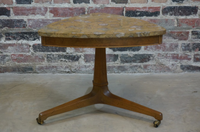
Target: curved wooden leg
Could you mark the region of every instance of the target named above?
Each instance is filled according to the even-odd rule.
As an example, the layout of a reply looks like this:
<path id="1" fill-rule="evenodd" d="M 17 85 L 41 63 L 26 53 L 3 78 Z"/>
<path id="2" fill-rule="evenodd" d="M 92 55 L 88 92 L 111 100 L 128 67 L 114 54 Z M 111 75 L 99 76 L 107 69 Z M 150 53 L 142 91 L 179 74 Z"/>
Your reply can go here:
<path id="1" fill-rule="evenodd" d="M 151 116 L 160 121 L 163 119 L 162 113 L 149 108 L 136 103 L 125 99 L 115 95 L 109 92 L 106 92 L 110 94 L 105 95 L 103 100 L 102 100 L 104 104 L 105 104 L 121 108 L 136 112 L 147 115 Z"/>
<path id="2" fill-rule="evenodd" d="M 36 119 L 38 123 L 39 124 L 43 124 L 46 119 L 51 116 L 63 113 L 69 111 L 84 107 L 95 104 L 96 102 L 95 95 L 92 93 L 86 95 L 71 101 L 63 104 L 59 106 L 53 108 L 40 113 L 38 118 Z"/>
<path id="3" fill-rule="evenodd" d="M 108 84 L 107 79 L 106 60 L 106 55 L 105 48 L 96 48 L 95 55 L 95 65 L 94 72 L 93 89 L 91 93 L 64 104 L 40 113 L 38 119 L 37 117 L 37 121 L 39 124 L 43 124 L 45 119 L 46 119 L 51 116 L 59 114 L 76 109 L 91 105 L 98 103 L 101 103 L 125 109 L 143 114 L 151 116 L 158 120 L 154 122 L 154 126 L 156 127 L 160 124 L 163 117 L 162 118 L 162 113 L 146 107 L 141 105 L 122 98 L 117 96 L 113 94 L 109 91 L 107 86 Z"/>

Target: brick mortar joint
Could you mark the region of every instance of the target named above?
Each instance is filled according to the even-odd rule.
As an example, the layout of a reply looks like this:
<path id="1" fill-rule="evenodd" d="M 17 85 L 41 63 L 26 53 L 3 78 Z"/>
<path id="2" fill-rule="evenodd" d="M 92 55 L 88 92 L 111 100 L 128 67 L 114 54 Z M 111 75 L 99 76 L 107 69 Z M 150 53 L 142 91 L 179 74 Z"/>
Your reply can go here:
<path id="1" fill-rule="evenodd" d="M 1 17 L 0 15 L 0 19 L 66 19 L 71 17 L 50 17 L 52 16 L 47 17 L 45 14 L 45 16 L 37 15 L 30 15 L 28 16 L 19 16 L 5 17 Z M 193 16 L 167 16 L 159 15 L 161 16 L 153 17 L 145 17 L 147 16 L 141 17 L 132 17 L 134 18 L 141 19 L 145 18 L 150 19 L 175 19 L 173 20 L 178 19 L 189 19 L 193 18 L 194 19 L 198 19 L 199 17 L 197 15 Z"/>
<path id="2" fill-rule="evenodd" d="M 117 7 L 121 6 L 122 8 L 123 6 L 130 7 L 128 6 L 133 7 L 148 7 L 165 6 L 169 6 L 167 7 L 174 6 L 197 6 L 197 3 L 190 3 L 180 4 L 182 5 L 178 4 L 164 3 L 159 4 L 157 3 L 152 3 L 154 2 L 150 3 L 143 4 L 137 3 L 138 4 L 133 3 L 121 4 L 116 4 L 111 2 L 111 3 L 104 5 L 106 4 L 95 4 L 92 2 L 89 4 L 84 3 L 78 4 L 69 3 L 65 4 L 50 4 L 42 3 L 44 4 L 39 3 L 31 4 L 21 4 L 5 5 L 0 5 L 0 7 L 67 7 L 65 6 L 70 7 L 80 7 L 89 6 L 93 7 L 98 6 L 103 6 L 101 5 L 106 6 Z"/>

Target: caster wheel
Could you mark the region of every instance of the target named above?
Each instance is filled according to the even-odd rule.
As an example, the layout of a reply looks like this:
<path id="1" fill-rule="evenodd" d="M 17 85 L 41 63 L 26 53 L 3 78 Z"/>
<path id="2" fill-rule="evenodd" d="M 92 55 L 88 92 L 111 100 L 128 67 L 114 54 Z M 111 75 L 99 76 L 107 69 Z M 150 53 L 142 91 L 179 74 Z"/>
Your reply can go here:
<path id="1" fill-rule="evenodd" d="M 44 122 L 43 121 L 39 121 L 39 120 L 40 119 L 36 118 L 37 123 L 40 125 L 44 124 Z"/>
<path id="2" fill-rule="evenodd" d="M 161 121 L 157 121 L 159 120 L 155 121 L 154 120 L 153 124 L 156 129 L 161 123 Z"/>

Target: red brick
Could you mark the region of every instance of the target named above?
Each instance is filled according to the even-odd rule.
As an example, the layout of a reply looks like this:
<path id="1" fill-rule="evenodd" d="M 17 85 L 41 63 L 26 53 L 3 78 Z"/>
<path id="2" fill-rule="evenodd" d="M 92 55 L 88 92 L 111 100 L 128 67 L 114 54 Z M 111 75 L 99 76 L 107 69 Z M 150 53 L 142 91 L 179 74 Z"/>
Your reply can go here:
<path id="1" fill-rule="evenodd" d="M 79 60 L 81 57 L 81 55 L 77 55 L 65 54 L 48 54 L 46 55 L 47 61 L 47 62 L 51 63 L 66 62 L 74 62 L 79 61 Z"/>
<path id="2" fill-rule="evenodd" d="M 160 7 L 126 7 L 125 16 L 130 17 L 146 17 L 144 16 L 149 17 L 156 17 L 160 15 Z"/>
<path id="3" fill-rule="evenodd" d="M 53 1 L 51 0 L 35 0 L 35 3 L 47 3 L 47 2 L 51 3 Z"/>
<path id="4" fill-rule="evenodd" d="M 74 5 L 75 4 L 79 4 L 83 3 L 88 4 L 90 3 L 90 0 L 73 0 Z"/>
<path id="5" fill-rule="evenodd" d="M 189 47 L 188 50 L 190 47 L 190 52 L 191 50 L 195 52 L 199 52 L 200 50 L 200 43 L 193 43 L 191 46 L 191 44 L 187 47 Z"/>
<path id="6" fill-rule="evenodd" d="M 177 51 L 178 49 L 178 43 L 164 43 L 160 45 L 145 46 L 144 49 L 144 50 L 149 51 L 170 51 L 168 52 L 173 51 Z"/>
<path id="7" fill-rule="evenodd" d="M 172 0 L 172 2 L 178 3 L 182 3 L 187 0 Z"/>
<path id="8" fill-rule="evenodd" d="M 13 11 L 14 15 L 18 16 L 22 16 L 35 15 L 40 15 L 45 16 L 45 15 L 47 12 L 47 8 L 45 7 L 13 7 Z"/>
<path id="9" fill-rule="evenodd" d="M 178 27 L 185 27 L 192 28 L 190 27 L 195 28 L 199 28 L 200 26 L 200 19 L 199 18 L 193 19 L 189 18 L 191 19 L 178 19 Z"/>
<path id="10" fill-rule="evenodd" d="M 88 14 L 91 13 L 105 13 L 112 14 L 123 15 L 123 7 L 111 7 L 97 8 L 90 7 L 88 10 Z"/>
<path id="11" fill-rule="evenodd" d="M 166 7 L 163 7 L 162 12 L 163 15 L 166 16 L 186 16 L 197 15 L 198 11 L 198 7 L 196 6 L 170 6 Z"/>
<path id="12" fill-rule="evenodd" d="M 146 18 L 142 20 L 148 21 L 152 23 L 156 24 L 163 27 L 167 29 L 171 29 L 175 28 L 175 19 L 149 19 Z"/>
<path id="13" fill-rule="evenodd" d="M 163 59 L 171 61 L 179 62 L 180 61 L 190 61 L 191 59 L 191 55 L 183 54 L 178 54 L 174 53 L 170 54 L 171 53 L 164 54 L 160 54 L 160 53 L 157 55 L 158 59 Z"/>
<path id="14" fill-rule="evenodd" d="M 34 1 L 32 0 L 15 0 L 16 2 L 16 4 L 30 4 Z"/>
<path id="15" fill-rule="evenodd" d="M 143 65 L 143 68 L 146 73 L 156 73 L 167 72 L 171 72 L 172 71 L 169 66 L 168 66 L 161 64 L 162 65 L 155 64 L 153 65 L 149 64 L 145 64 L 147 65 Z"/>
<path id="16" fill-rule="evenodd" d="M 60 20 L 61 19 L 28 19 L 28 27 L 35 29 L 38 29 L 43 27 L 49 24 Z"/>
<path id="17" fill-rule="evenodd" d="M 200 54 L 194 54 L 194 62 L 200 62 Z"/>
<path id="18" fill-rule="evenodd" d="M 128 0 L 111 0 L 111 2 L 113 2 L 117 4 L 127 4 L 128 2 Z"/>
<path id="19" fill-rule="evenodd" d="M 109 62 L 116 62 L 118 59 L 118 55 L 112 54 L 107 54 L 106 57 L 106 61 Z"/>
<path id="20" fill-rule="evenodd" d="M 57 4 L 70 3 L 70 0 L 54 0 L 54 3 Z"/>
<path id="21" fill-rule="evenodd" d="M 66 65 L 40 65 L 36 66 L 36 72 L 41 73 L 76 73 L 74 72 L 79 73 L 93 73 L 93 67 L 95 66 L 91 65 L 77 65 L 73 67 Z"/>
<path id="22" fill-rule="evenodd" d="M 13 62 L 22 63 L 27 63 L 40 62 L 44 62 L 45 60 L 44 56 L 38 55 L 33 55 L 19 54 L 13 54 L 12 53 L 11 58 Z"/>
<path id="23" fill-rule="evenodd" d="M 107 66 L 107 69 L 108 73 L 143 73 L 143 69 L 141 65 L 135 65 L 129 66 L 131 65 L 126 66 L 128 65 L 123 65 L 115 66 L 111 65 L 113 66 Z"/>
<path id="24" fill-rule="evenodd" d="M 152 0 L 152 2 L 159 3 L 165 3 L 169 0 Z"/>
<path id="25" fill-rule="evenodd" d="M 118 55 L 111 54 L 107 54 L 106 57 L 107 62 L 114 62 L 118 60 Z M 85 54 L 84 57 L 85 62 L 94 62 L 95 56 L 94 54 Z"/>
<path id="26" fill-rule="evenodd" d="M 77 7 L 73 8 L 69 7 L 71 8 L 67 7 L 59 7 L 61 8 L 57 7 L 53 7 L 49 9 L 49 12 L 53 14 L 55 18 L 56 17 L 69 17 L 76 16 L 80 15 L 85 14 L 85 8 L 79 7 L 81 8 Z"/>
<path id="27" fill-rule="evenodd" d="M 71 72 L 71 68 L 70 68 L 67 66 L 59 66 L 49 65 L 47 66 L 37 66 L 36 68 L 36 72 L 41 73 L 58 73 L 62 72 L 65 73 L 63 72 L 70 73 Z"/>
<path id="28" fill-rule="evenodd" d="M 47 52 L 66 52 L 66 47 L 59 47 L 47 46 L 43 46 L 40 44 L 34 44 L 32 45 L 32 49 L 35 53 L 38 52 L 44 52 L 42 53 Z"/>
<path id="29" fill-rule="evenodd" d="M 89 74 L 87 73 L 93 74 L 94 72 L 94 65 L 79 65 L 77 70 L 76 73 L 84 73 Z"/>
<path id="30" fill-rule="evenodd" d="M 87 62 L 94 62 L 95 56 L 94 54 L 85 54 L 84 57 L 84 61 Z"/>
<path id="31" fill-rule="evenodd" d="M 185 72 L 200 72 L 200 67 L 199 66 L 187 65 L 181 65 L 180 68 L 182 70 Z"/>
<path id="32" fill-rule="evenodd" d="M 200 39 L 200 31 L 192 31 L 191 34 L 192 32 L 191 37 L 193 39 Z"/>
<path id="33" fill-rule="evenodd" d="M 192 44 L 188 43 L 182 43 L 181 46 L 182 51 L 184 51 L 191 52 L 192 50 Z M 198 46 L 197 49 L 195 47 L 194 50 L 198 50 Z"/>
<path id="34" fill-rule="evenodd" d="M 0 46 L 1 52 L 6 53 L 26 53 L 30 52 L 30 45 L 28 44 L 0 44 Z"/>
<path id="35" fill-rule="evenodd" d="M 131 3 L 147 3 L 149 1 L 145 0 L 130 0 Z"/>
<path id="36" fill-rule="evenodd" d="M 144 11 L 153 12 L 160 11 L 160 7 L 126 7 L 126 11 L 133 11 L 131 10 L 140 11 Z"/>
<path id="37" fill-rule="evenodd" d="M 11 59 L 10 55 L 1 55 L 0 53 L 0 65 L 5 65 L 6 63 L 10 63 Z"/>
<path id="38" fill-rule="evenodd" d="M 5 37 L 5 40 L 9 40 L 7 41 L 14 40 L 18 40 L 16 41 L 20 40 L 24 40 L 31 41 L 39 40 L 40 37 L 39 36 L 37 31 L 23 29 L 21 30 L 10 30 L 4 33 Z"/>
<path id="39" fill-rule="evenodd" d="M 168 31 L 167 34 L 164 35 L 164 39 L 168 39 L 172 38 L 173 39 L 184 40 L 188 40 L 189 36 L 189 31 Z"/>
<path id="40" fill-rule="evenodd" d="M 13 0 L 0 0 L 0 4 L 4 4 L 11 5 L 13 4 Z"/>
<path id="41" fill-rule="evenodd" d="M 152 62 L 150 61 L 154 60 L 155 55 L 153 54 L 136 54 L 132 55 L 126 54 L 121 54 L 120 57 L 120 62 L 123 63 L 143 63 Z"/>
<path id="42" fill-rule="evenodd" d="M 11 28 L 26 28 L 27 26 L 26 21 L 23 19 L 0 19 L 0 28 L 6 28 L 4 27 Z"/>
<path id="43" fill-rule="evenodd" d="M 136 52 L 141 50 L 141 49 L 140 45 L 139 47 L 129 47 L 115 48 L 108 48 L 115 52 L 126 52 L 124 51 L 132 52 Z"/>
<path id="44" fill-rule="evenodd" d="M 93 0 L 94 4 L 109 4 L 109 0 Z"/>
<path id="45" fill-rule="evenodd" d="M 34 73 L 34 68 L 31 66 L 0 66 L 0 73 Z"/>
<path id="46" fill-rule="evenodd" d="M 86 54 L 90 53 L 94 54 L 95 52 L 95 48 L 70 48 L 70 52 L 71 52 L 75 53 L 73 52 L 81 53 L 88 53 Z M 68 49 L 69 49 L 69 48 L 68 47 Z"/>
<path id="47" fill-rule="evenodd" d="M 10 8 L 6 7 L 0 7 L 0 16 L 8 16 L 9 17 L 11 13 Z"/>

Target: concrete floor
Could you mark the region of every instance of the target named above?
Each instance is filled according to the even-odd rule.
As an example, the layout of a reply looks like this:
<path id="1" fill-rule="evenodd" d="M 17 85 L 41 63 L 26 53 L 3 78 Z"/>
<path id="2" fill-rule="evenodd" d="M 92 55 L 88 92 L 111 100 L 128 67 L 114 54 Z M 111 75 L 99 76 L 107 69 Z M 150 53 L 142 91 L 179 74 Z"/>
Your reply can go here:
<path id="1" fill-rule="evenodd" d="M 85 94 L 91 90 L 93 75 L 59 75 L 49 74 L 41 75 L 31 74 L 27 75 L 21 74 L 0 74 L 0 132 L 200 132 L 200 73 L 192 74 L 185 73 L 183 74 L 139 74 L 127 75 L 123 74 L 117 75 L 109 75 L 108 78 L 110 90 L 115 94 L 135 102 L 162 112 L 164 116 L 162 123 L 158 128 L 154 128 L 152 123 L 155 118 L 139 114 L 126 110 L 106 105 L 94 105 L 69 112 L 59 115 L 51 117 L 46 120 L 44 125 L 38 125 L 35 119 L 39 113 L 43 111 L 69 101 Z"/>

